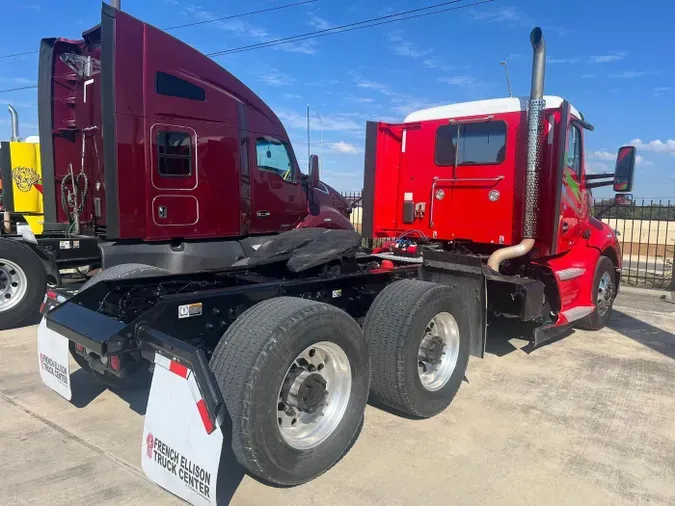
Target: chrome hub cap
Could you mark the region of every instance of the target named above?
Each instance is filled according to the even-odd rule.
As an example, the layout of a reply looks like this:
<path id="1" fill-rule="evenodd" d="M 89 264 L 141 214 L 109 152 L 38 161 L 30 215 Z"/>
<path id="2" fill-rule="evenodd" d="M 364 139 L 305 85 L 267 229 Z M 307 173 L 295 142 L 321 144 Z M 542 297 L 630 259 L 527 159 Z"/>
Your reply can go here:
<path id="1" fill-rule="evenodd" d="M 426 325 L 425 334 L 421 341 L 418 352 L 418 372 L 421 383 L 427 391 L 436 391 L 441 389 L 451 377 L 457 363 L 459 352 L 460 338 L 458 326 L 454 317 L 449 312 L 440 312 Z"/>
<path id="2" fill-rule="evenodd" d="M 27 290 L 27 278 L 25 272 L 14 262 L 0 258 L 0 312 L 4 312 L 9 310 L 18 305 L 25 295 Z"/>
<path id="3" fill-rule="evenodd" d="M 610 274 L 606 271 L 602 276 L 598 288 L 596 304 L 600 316 L 604 316 L 610 308 L 613 302 L 614 292 L 614 288 L 612 283 Z"/>
<path id="4" fill-rule="evenodd" d="M 279 391 L 277 410 L 277 420 L 280 432 L 285 442 L 295 449 L 304 450 L 314 448 L 326 440 L 335 430 L 344 416 L 350 397 L 352 382 L 351 367 L 346 354 L 339 345 L 325 340 L 309 347 L 297 356 L 286 374 Z"/>

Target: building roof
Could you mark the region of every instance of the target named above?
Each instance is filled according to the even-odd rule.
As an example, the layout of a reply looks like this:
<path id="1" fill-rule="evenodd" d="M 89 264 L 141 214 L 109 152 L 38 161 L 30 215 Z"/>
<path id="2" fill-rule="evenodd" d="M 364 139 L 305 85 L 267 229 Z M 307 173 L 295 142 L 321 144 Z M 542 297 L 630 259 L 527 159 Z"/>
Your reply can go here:
<path id="1" fill-rule="evenodd" d="M 446 119 L 461 117 L 467 117 L 503 113 L 525 111 L 527 110 L 528 97 L 509 97 L 503 98 L 475 101 L 451 104 L 422 110 L 411 113 L 406 117 L 405 122 L 416 122 L 429 120 Z M 564 99 L 557 96 L 549 96 L 547 95 L 543 97 L 546 101 L 546 108 L 556 109 L 560 107 Z M 583 118 L 577 109 L 571 106 L 571 113 L 579 119 Z"/>

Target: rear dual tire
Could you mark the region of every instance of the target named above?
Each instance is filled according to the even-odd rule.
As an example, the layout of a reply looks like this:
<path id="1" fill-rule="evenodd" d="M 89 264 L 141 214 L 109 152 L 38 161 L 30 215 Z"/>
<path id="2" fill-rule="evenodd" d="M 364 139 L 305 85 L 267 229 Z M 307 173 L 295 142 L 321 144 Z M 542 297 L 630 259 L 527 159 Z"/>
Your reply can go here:
<path id="1" fill-rule="evenodd" d="M 417 418 L 427 418 L 442 412 L 451 402 L 461 386 L 469 359 L 469 322 L 465 316 L 464 303 L 452 289 L 444 285 L 416 280 L 401 280 L 387 286 L 374 301 L 367 315 L 363 328 L 370 352 L 372 368 L 371 399 L 405 415 Z"/>
<path id="2" fill-rule="evenodd" d="M 281 297 L 261 302 L 244 312 L 227 331 L 215 349 L 210 364 L 232 419 L 232 449 L 238 461 L 250 472 L 264 481 L 283 486 L 293 486 L 309 481 L 328 470 L 342 458 L 355 442 L 362 426 L 370 379 L 368 349 L 359 326 L 348 314 L 330 305 L 298 298 Z"/>
<path id="3" fill-rule="evenodd" d="M 36 254 L 27 246 L 19 241 L 8 239 L 0 238 L 0 330 L 18 327 L 29 323 L 32 318 L 38 319 L 39 309 L 44 297 L 46 284 L 46 276 L 42 263 Z"/>

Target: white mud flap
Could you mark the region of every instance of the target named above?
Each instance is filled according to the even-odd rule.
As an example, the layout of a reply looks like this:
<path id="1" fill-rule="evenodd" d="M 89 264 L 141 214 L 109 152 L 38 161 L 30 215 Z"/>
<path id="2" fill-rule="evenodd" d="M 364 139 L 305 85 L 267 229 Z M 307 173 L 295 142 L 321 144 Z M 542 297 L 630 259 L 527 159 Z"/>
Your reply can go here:
<path id="1" fill-rule="evenodd" d="M 38 364 L 41 379 L 45 384 L 66 399 L 70 401 L 72 397 L 70 378 L 69 362 L 70 358 L 69 353 L 69 343 L 68 339 L 53 331 L 47 328 L 46 320 L 43 316 L 38 328 Z"/>
<path id="2" fill-rule="evenodd" d="M 157 352 L 145 419 L 142 446 L 142 467 L 147 477 L 165 489 L 194 505 L 217 505 L 217 483 L 224 438 L 222 429 L 217 422 L 212 421 L 192 370 L 181 364 L 164 356 Z"/>

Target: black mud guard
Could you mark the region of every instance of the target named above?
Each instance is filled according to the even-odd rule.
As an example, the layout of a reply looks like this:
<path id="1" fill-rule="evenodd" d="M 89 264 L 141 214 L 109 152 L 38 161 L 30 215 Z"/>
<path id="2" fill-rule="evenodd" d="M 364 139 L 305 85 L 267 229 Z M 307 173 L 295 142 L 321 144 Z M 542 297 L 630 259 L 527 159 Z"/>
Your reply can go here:
<path id="1" fill-rule="evenodd" d="M 470 354 L 478 357 L 483 358 L 485 350 L 487 327 L 487 295 L 486 282 L 480 258 L 468 255 L 455 254 L 443 251 L 427 251 L 423 251 L 423 261 L 420 271 L 420 279 L 451 287 L 459 294 L 464 306 L 464 310 L 469 320 L 470 336 Z"/>

